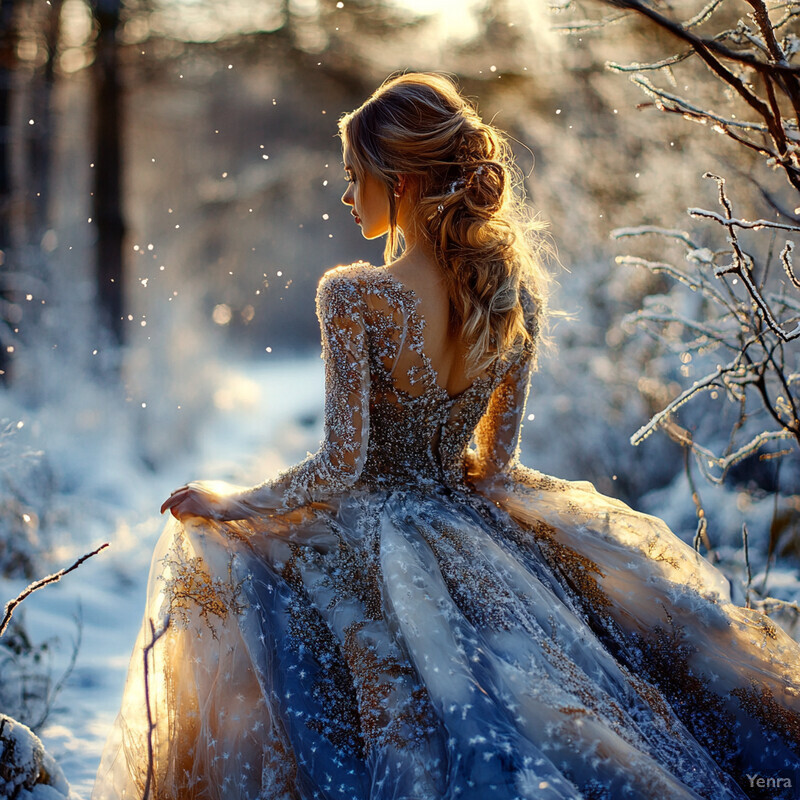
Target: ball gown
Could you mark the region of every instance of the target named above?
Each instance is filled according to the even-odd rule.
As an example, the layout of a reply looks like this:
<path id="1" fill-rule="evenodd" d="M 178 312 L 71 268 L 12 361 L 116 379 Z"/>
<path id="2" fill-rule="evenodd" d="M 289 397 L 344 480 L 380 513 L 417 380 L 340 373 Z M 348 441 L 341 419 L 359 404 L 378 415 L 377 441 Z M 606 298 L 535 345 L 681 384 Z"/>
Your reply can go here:
<path id="1" fill-rule="evenodd" d="M 532 345 L 496 364 L 455 397 L 440 385 L 427 354 L 418 297 L 385 269 L 361 262 L 325 273 L 317 293 L 326 379 L 324 440 L 315 455 L 257 487 L 219 492 L 219 515 L 169 520 L 154 552 L 142 629 L 134 650 L 121 708 L 100 765 L 92 800 L 155 798 L 250 800 L 505 800 L 794 798 L 800 773 L 800 645 L 764 614 L 734 605 L 725 576 L 659 521 L 595 491 L 591 484 L 551 478 L 518 463 L 518 437 L 535 356 Z M 522 294 L 530 326 L 536 318 L 530 296 Z"/>

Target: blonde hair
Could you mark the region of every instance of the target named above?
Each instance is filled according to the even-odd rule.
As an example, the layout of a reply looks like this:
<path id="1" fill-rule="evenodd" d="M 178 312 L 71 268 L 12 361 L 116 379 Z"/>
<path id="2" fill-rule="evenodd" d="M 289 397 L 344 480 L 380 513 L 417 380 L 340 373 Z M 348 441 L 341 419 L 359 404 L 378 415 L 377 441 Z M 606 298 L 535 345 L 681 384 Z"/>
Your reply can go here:
<path id="1" fill-rule="evenodd" d="M 416 192 L 412 222 L 415 234 L 428 240 L 445 281 L 450 301 L 450 326 L 468 345 L 466 368 L 471 375 L 481 373 L 499 358 L 506 358 L 523 348 L 536 346 L 544 317 L 548 276 L 539 261 L 543 237 L 534 235 L 542 229 L 523 204 L 522 183 L 505 136 L 493 126 L 482 121 L 473 105 L 465 99 L 447 77 L 431 73 L 409 73 L 389 78 L 362 106 L 339 119 L 339 133 L 357 177 L 369 173 L 385 185 L 389 203 L 389 229 L 384 256 L 388 264 L 400 250 L 396 190 L 401 175 Z M 533 302 L 526 302 L 523 294 L 529 295 Z"/>

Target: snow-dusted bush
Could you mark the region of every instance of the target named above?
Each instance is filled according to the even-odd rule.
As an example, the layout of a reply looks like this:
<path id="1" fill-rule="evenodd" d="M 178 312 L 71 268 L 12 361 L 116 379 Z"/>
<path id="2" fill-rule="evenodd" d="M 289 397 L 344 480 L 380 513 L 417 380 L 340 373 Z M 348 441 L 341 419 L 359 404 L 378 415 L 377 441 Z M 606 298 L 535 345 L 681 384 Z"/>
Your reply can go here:
<path id="1" fill-rule="evenodd" d="M 633 237 L 637 253 L 616 258 L 622 269 L 643 267 L 652 287 L 640 310 L 627 315 L 628 331 L 647 332 L 654 342 L 650 363 L 639 361 L 642 336 L 631 337 L 624 349 L 644 367 L 637 387 L 651 407 L 651 419 L 634 433 L 630 441 L 638 445 L 659 428 L 686 450 L 686 475 L 673 484 L 693 498 L 696 514 L 695 546 L 705 545 L 713 559 L 738 547 L 745 564 L 736 576 L 743 589 L 743 601 L 766 610 L 799 611 L 796 602 L 766 596 L 777 557 L 796 558 L 798 535 L 797 497 L 800 488 L 800 280 L 792 259 L 800 231 L 800 92 L 796 27 L 800 7 L 754 0 L 744 6 L 723 0 L 669 6 L 637 0 L 603 0 L 581 5 L 565 0 L 557 5 L 578 14 L 562 27 L 580 37 L 608 38 L 612 28 L 630 23 L 637 52 L 622 64 L 619 53 L 607 67 L 628 77 L 647 97 L 639 107 L 701 124 L 693 137 L 705 144 L 704 177 L 716 182 L 717 207 L 691 208 L 675 230 L 675 213 L 665 212 L 613 233 L 616 238 Z M 677 178 L 664 168 L 649 193 L 657 199 Z M 706 491 L 693 480 L 692 467 L 718 488 Z M 707 535 L 712 524 L 721 535 L 714 541 Z M 712 146 L 707 132 L 720 135 Z"/>
<path id="2" fill-rule="evenodd" d="M 663 352 L 679 356 L 680 363 L 673 368 L 667 363 L 640 387 L 652 396 L 673 394 L 660 411 L 631 438 L 636 445 L 659 427 L 693 453 L 704 476 L 715 482 L 723 481 L 737 464 L 754 455 L 797 458 L 800 441 L 800 282 L 792 262 L 800 212 L 800 92 L 797 80 L 799 69 L 792 63 L 800 49 L 792 28 L 800 14 L 796 7 L 752 2 L 750 15 L 726 0 L 661 8 L 639 0 L 598 0 L 599 17 L 566 23 L 565 29 L 577 34 L 601 33 L 626 17 L 657 36 L 638 40 L 643 56 L 630 63 L 608 62 L 608 68 L 626 75 L 648 96 L 645 106 L 704 125 L 736 144 L 729 156 L 731 168 L 748 179 L 734 182 L 738 208 L 736 214 L 725 179 L 707 172 L 705 177 L 717 181 L 719 209 L 689 208 L 692 225 L 675 231 L 651 225 L 615 231 L 617 237 L 655 234 L 663 240 L 650 249 L 663 251 L 676 242 L 684 248 L 685 265 L 679 267 L 663 258 L 621 257 L 618 262 L 642 266 L 677 283 L 660 295 L 647 298 L 643 309 L 629 318 L 659 340 Z M 701 405 L 702 415 L 683 427 L 675 421 L 686 404 Z M 744 214 L 762 211 L 762 218 L 746 219 Z M 561 9 L 573 7 L 571 0 L 563 0 Z M 751 460 L 750 473 L 760 472 Z M 690 376 L 698 379 L 687 387 Z"/>
<path id="3" fill-rule="evenodd" d="M 51 643 L 34 641 L 29 634 L 22 615 L 18 613 L 0 639 L 0 674 L 2 678 L 0 685 L 0 710 L 37 729 L 43 724 L 47 717 L 54 698 L 54 682 L 49 655 Z"/>
<path id="4" fill-rule="evenodd" d="M 32 578 L 35 574 L 34 565 L 42 553 L 39 531 L 39 512 L 42 502 L 51 489 L 51 477 L 41 452 L 34 449 L 26 442 L 23 433 L 24 421 L 0 419 L 0 576 Z"/>
<path id="5" fill-rule="evenodd" d="M 3 714 L 0 714 L 0 799 L 5 800 L 67 800 L 72 797 L 69 786 L 59 766 L 45 750 L 39 738 L 26 726 Z"/>

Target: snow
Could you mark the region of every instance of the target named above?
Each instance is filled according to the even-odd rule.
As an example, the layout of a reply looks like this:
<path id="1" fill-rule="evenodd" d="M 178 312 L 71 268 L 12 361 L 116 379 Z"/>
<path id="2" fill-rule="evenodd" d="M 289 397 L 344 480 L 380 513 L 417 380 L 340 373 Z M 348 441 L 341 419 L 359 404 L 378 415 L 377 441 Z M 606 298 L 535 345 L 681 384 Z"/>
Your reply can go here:
<path id="1" fill-rule="evenodd" d="M 178 453 L 154 472 L 130 448 L 130 431 L 123 425 L 107 427 L 99 444 L 76 440 L 74 428 L 67 427 L 70 409 L 40 408 L 35 418 L 55 472 L 74 476 L 52 500 L 62 508 L 61 526 L 53 538 L 58 566 L 66 566 L 102 541 L 110 541 L 111 547 L 53 585 L 31 595 L 17 610 L 34 641 L 53 641 L 53 675 L 57 679 L 67 667 L 78 628 L 75 617 L 81 618 L 81 642 L 74 670 L 68 678 L 41 733 L 42 742 L 61 768 L 76 798 L 88 798 L 107 735 L 117 713 L 133 644 L 141 621 L 151 550 L 165 522 L 157 510 L 171 490 L 191 479 L 213 477 L 254 484 L 315 449 L 322 434 L 323 370 L 318 355 L 285 362 L 253 363 L 228 362 L 221 366 L 213 389 L 214 411 L 201 424 L 194 447 Z M 0 597 L 4 602 L 18 594 L 28 582 L 25 578 L 0 579 Z M 40 800 L 66 796 L 38 786 L 25 799 Z M 0 416 L 9 417 L 10 407 L 0 407 Z"/>
<path id="2" fill-rule="evenodd" d="M 0 778 L 0 797 L 14 797 L 20 800 L 75 800 L 75 795 L 70 793 L 70 788 L 61 769 L 50 754 L 46 752 L 40 739 L 26 726 L 0 714 L 0 753 L 3 757 L 2 765 L 3 769 Z"/>

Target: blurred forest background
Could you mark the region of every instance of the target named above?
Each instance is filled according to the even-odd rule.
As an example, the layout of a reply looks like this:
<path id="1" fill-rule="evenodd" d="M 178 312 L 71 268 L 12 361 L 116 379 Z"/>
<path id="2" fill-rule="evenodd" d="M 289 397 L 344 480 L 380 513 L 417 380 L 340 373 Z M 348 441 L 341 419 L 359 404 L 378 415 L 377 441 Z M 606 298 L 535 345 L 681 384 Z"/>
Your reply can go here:
<path id="1" fill-rule="evenodd" d="M 0 0 L 0 586 L 9 597 L 26 581 L 102 538 L 142 570 L 158 524 L 157 503 L 180 481 L 209 476 L 253 483 L 315 448 L 321 431 L 321 367 L 313 291 L 322 272 L 360 258 L 380 262 L 381 244 L 364 241 L 339 200 L 344 188 L 336 121 L 396 70 L 444 70 L 475 100 L 483 117 L 512 134 L 529 202 L 548 223 L 558 284 L 552 303 L 569 317 L 555 321 L 554 350 L 533 380 L 522 457 L 531 466 L 560 477 L 592 481 L 599 490 L 663 516 L 686 539 L 727 570 L 737 600 L 758 602 L 794 630 L 798 587 L 800 473 L 797 454 L 798 339 L 780 341 L 769 355 L 783 385 L 761 411 L 753 408 L 747 379 L 713 388 L 662 420 L 663 431 L 634 447 L 630 439 L 648 420 L 728 356 L 721 356 L 750 313 L 757 327 L 764 318 L 735 279 L 724 289 L 717 278 L 689 286 L 653 264 L 718 268 L 732 230 L 686 208 L 722 209 L 707 171 L 727 178 L 737 218 L 783 220 L 784 229 L 740 232 L 789 331 L 800 315 L 791 270 L 781 269 L 785 241 L 797 237 L 800 198 L 788 164 L 797 163 L 797 121 L 781 117 L 788 142 L 776 158 L 730 135 L 768 137 L 774 130 L 736 127 L 742 99 L 698 58 L 670 58 L 691 48 L 633 8 L 525 0 Z M 761 51 L 748 41 L 740 22 L 761 3 L 697 2 L 647 5 L 690 21 L 699 36 L 727 29 L 729 45 Z M 222 414 L 249 427 L 229 461 L 203 459 L 202 433 Z M 40 727 L 52 707 L 52 680 L 39 707 L 3 686 L 0 708 Z M 798 44 L 798 3 L 775 3 L 770 9 L 789 63 Z M 0 647 L 22 677 L 38 652 L 21 625 Z M 710 309 L 716 279 L 736 325 L 715 337 Z M 265 391 L 282 398 L 280 425 L 269 414 Z M 112 571 L 120 586 L 135 581 L 117 557 Z M 192 465 L 219 466 L 220 474 L 195 474 Z"/>

